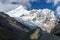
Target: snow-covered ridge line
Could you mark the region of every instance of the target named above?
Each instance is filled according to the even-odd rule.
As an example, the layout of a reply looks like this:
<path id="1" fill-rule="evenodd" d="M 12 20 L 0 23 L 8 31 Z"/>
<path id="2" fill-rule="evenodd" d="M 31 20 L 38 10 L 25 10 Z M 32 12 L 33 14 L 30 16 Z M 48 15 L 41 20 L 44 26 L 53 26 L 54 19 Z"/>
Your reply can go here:
<path id="1" fill-rule="evenodd" d="M 19 7 L 7 13 L 10 17 L 14 17 L 17 21 L 27 26 L 28 28 L 33 29 L 34 29 L 38 26 L 39 27 L 44 31 L 50 32 L 51 30 L 52 29 L 53 29 L 56 24 L 56 18 L 54 14 L 54 12 L 49 9 L 44 9 L 40 10 L 42 9 L 37 10 L 33 10 L 29 11 L 27 10 L 22 6 Z M 36 27 L 36 25 L 37 25 L 37 26 Z"/>

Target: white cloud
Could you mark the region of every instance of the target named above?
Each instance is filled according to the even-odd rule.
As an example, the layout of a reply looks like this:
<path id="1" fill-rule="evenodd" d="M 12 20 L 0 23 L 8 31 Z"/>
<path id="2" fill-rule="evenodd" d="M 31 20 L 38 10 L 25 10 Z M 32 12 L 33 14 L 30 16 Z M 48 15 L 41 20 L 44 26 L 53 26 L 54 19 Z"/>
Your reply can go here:
<path id="1" fill-rule="evenodd" d="M 56 11 L 59 16 L 60 16 L 60 6 L 58 7 L 57 7 Z"/>
<path id="2" fill-rule="evenodd" d="M 27 7 L 30 8 L 31 7 L 31 3 L 29 2 L 36 2 L 38 0 L 0 0 L 0 11 L 8 12 L 9 11 L 16 8 L 17 7 L 21 5 L 24 5 L 27 9 Z M 15 4 L 14 5 L 14 3 L 15 3 Z M 16 5 L 16 3 L 17 3 L 17 4 Z"/>
<path id="3" fill-rule="evenodd" d="M 45 2 L 49 3 L 50 2 L 54 2 L 54 6 L 55 5 L 59 2 L 60 2 L 60 0 L 48 0 Z"/>
<path id="4" fill-rule="evenodd" d="M 10 4 L 4 4 L 0 3 L 0 11 L 7 12 L 17 7 L 18 7 L 18 5 Z"/>
<path id="5" fill-rule="evenodd" d="M 60 0 L 54 0 L 54 5 L 56 5 L 59 1 L 60 3 Z"/>
<path id="6" fill-rule="evenodd" d="M 52 2 L 52 0 L 46 0 L 47 3 Z"/>

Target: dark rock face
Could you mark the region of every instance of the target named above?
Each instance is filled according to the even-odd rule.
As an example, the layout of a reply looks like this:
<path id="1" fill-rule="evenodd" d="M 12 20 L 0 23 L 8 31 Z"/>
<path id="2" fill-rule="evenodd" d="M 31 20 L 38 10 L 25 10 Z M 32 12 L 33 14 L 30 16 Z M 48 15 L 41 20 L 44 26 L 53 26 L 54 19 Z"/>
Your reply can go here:
<path id="1" fill-rule="evenodd" d="M 18 22 L 13 18 L 10 17 L 2 12 L 0 12 L 0 40 L 31 40 L 30 37 L 31 35 L 31 38 L 36 38 L 32 40 L 60 40 L 60 21 L 58 25 L 56 25 L 56 27 L 50 32 L 52 33 L 48 33 L 43 31 L 39 28 L 33 29 L 35 30 L 30 30 L 28 29 L 23 25 Z"/>
<path id="2" fill-rule="evenodd" d="M 0 40 L 29 40 L 29 37 L 27 32 L 29 31 L 29 30 L 20 24 L 13 18 L 10 17 L 2 12 L 0 12 Z"/>
<path id="3" fill-rule="evenodd" d="M 58 22 L 58 24 L 54 27 L 56 28 L 52 29 L 51 33 L 43 32 L 41 32 L 41 34 L 38 40 L 60 40 L 60 22 Z"/>
<path id="4" fill-rule="evenodd" d="M 60 20 L 57 25 L 56 25 L 54 29 L 52 29 L 51 33 L 55 35 L 60 37 Z"/>

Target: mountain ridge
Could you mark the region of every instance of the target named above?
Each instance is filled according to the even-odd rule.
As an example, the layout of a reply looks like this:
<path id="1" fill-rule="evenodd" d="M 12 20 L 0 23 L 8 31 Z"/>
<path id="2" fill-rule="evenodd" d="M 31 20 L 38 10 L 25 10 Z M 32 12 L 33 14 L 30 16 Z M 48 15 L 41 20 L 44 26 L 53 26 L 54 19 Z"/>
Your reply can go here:
<path id="1" fill-rule="evenodd" d="M 60 28 L 60 21 L 58 25 L 55 26 L 57 27 L 53 29 L 51 33 L 49 33 L 45 31 L 43 31 L 39 28 L 35 29 L 36 30 L 31 30 L 27 29 L 24 25 L 21 24 L 13 18 L 7 15 L 2 12 L 0 12 L 0 39 L 3 40 L 46 40 L 44 39 L 49 40 L 60 40 L 60 30 L 59 32 Z M 14 24 L 14 25 L 13 26 L 13 24 Z"/>
<path id="2" fill-rule="evenodd" d="M 29 28 L 31 29 L 35 29 L 35 28 L 39 27 L 44 31 L 50 32 L 51 30 L 52 29 L 53 29 L 56 24 L 57 23 L 56 18 L 54 14 L 54 12 L 49 9 L 45 9 L 41 10 L 42 9 L 37 10 L 33 10 L 29 11 L 24 8 L 24 6 L 20 5 L 22 6 L 20 6 L 17 8 L 7 13 L 9 16 L 14 18 L 19 22 L 23 24 Z M 48 26 L 53 25 L 50 27 Z M 36 27 L 36 25 L 37 25 L 37 26 Z M 31 27 L 28 27 L 29 26 Z"/>

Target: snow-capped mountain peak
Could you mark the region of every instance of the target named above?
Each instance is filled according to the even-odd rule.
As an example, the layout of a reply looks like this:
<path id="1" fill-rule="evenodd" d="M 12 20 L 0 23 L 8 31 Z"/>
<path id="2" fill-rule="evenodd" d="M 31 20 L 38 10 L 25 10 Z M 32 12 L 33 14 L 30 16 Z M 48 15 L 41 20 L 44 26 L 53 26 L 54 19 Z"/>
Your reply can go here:
<path id="1" fill-rule="evenodd" d="M 18 10 L 16 11 L 24 10 L 25 9 L 23 5 L 20 5 L 19 7 L 14 10 Z"/>
<path id="2" fill-rule="evenodd" d="M 25 12 L 25 14 L 29 12 L 26 10 L 25 9 L 22 5 L 17 8 L 7 13 L 10 17 L 18 17 L 24 14 Z"/>
<path id="3" fill-rule="evenodd" d="M 35 9 L 30 11 L 26 10 L 23 6 L 19 6 L 19 7 L 7 13 L 10 17 L 13 17 L 19 22 L 31 29 L 34 29 L 38 26 L 39 27 L 44 31 L 50 32 L 51 30 L 52 29 L 53 29 L 56 24 L 54 23 L 56 23 L 56 19 L 54 13 L 54 12 L 49 9 L 43 9 L 35 10 Z"/>

